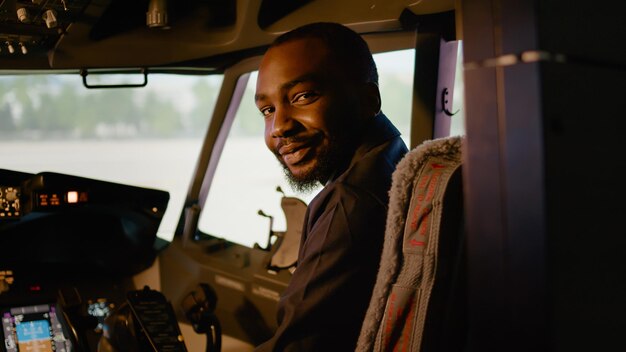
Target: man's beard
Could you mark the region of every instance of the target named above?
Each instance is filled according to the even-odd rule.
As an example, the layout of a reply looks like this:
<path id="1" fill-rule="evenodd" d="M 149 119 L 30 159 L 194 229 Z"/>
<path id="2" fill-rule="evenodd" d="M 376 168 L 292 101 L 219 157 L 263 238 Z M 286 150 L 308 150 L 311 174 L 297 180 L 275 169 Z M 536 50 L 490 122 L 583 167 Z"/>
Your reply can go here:
<path id="1" fill-rule="evenodd" d="M 309 193 L 317 189 L 323 183 L 329 180 L 348 162 L 351 154 L 351 149 L 349 144 L 339 143 L 337 139 L 333 139 L 328 147 L 323 149 L 316 157 L 317 162 L 314 168 L 307 173 L 297 177 L 291 172 L 286 164 L 281 157 L 277 155 L 279 161 L 283 168 L 284 173 L 289 184 L 294 191 L 301 193 Z"/>

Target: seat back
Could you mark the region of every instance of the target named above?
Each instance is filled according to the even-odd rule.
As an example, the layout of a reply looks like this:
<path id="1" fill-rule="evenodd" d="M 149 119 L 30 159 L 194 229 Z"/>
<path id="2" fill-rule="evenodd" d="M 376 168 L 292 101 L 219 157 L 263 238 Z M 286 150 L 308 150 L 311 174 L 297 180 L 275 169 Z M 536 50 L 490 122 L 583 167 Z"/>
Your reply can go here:
<path id="1" fill-rule="evenodd" d="M 393 176 L 383 251 L 379 271 L 371 300 L 357 345 L 357 351 L 460 351 L 465 344 L 466 324 L 464 239 L 463 222 L 463 198 L 461 174 L 461 137 L 450 137 L 427 141 L 407 154 L 399 164 Z"/>

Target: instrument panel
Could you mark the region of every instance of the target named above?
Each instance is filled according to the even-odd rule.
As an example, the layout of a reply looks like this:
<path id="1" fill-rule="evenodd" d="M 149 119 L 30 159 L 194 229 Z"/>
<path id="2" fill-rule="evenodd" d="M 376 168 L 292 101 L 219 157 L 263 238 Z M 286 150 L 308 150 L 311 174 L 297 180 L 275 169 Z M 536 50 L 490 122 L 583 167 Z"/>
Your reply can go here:
<path id="1" fill-rule="evenodd" d="M 0 169 L 0 316 L 2 327 L 0 334 L 0 351 L 12 352 L 23 351 L 96 351 L 106 331 L 106 319 L 113 315 L 120 306 L 128 305 L 128 294 L 136 289 L 133 276 L 151 266 L 157 256 L 156 233 L 169 200 L 168 192 L 49 172 L 31 174 Z"/>
<path id="2" fill-rule="evenodd" d="M 66 323 L 56 304 L 39 304 L 19 307 L 12 307 L 0 311 L 0 315 L 2 318 L 2 332 L 4 341 L 4 345 L 7 352 L 29 351 L 54 352 L 68 352 L 73 350 L 73 345 L 70 340 Z"/>

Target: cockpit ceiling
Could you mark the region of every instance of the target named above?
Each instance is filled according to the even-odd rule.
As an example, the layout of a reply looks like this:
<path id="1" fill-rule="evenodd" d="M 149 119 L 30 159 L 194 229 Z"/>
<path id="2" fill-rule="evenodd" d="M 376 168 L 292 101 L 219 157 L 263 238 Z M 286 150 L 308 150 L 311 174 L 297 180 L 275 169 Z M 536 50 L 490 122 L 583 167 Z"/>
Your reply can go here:
<path id="1" fill-rule="evenodd" d="M 454 9 L 454 0 L 262 0 L 183 0 L 0 0 L 0 70 L 147 67 L 178 65 L 193 62 L 213 62 L 219 67 L 220 58 L 239 52 L 245 53 L 263 48 L 277 35 L 298 25 L 318 21 L 331 21 L 344 23 L 361 33 L 402 29 L 399 19 L 402 12 L 407 10 L 415 14 L 428 14 L 448 11 Z"/>

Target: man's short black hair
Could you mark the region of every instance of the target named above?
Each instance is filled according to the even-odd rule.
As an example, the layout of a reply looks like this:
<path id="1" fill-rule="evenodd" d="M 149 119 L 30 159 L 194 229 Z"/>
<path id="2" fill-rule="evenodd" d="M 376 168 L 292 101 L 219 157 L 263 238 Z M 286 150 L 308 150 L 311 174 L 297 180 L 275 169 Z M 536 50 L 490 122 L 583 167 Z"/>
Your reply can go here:
<path id="1" fill-rule="evenodd" d="M 336 59 L 343 71 L 348 73 L 349 77 L 359 82 L 372 82 L 378 84 L 378 74 L 376 66 L 371 53 L 367 44 L 360 35 L 347 27 L 337 23 L 327 22 L 318 22 L 301 26 L 280 36 L 272 43 L 272 47 L 291 41 L 299 39 L 316 38 L 321 40 L 327 45 L 330 50 L 332 57 Z"/>

